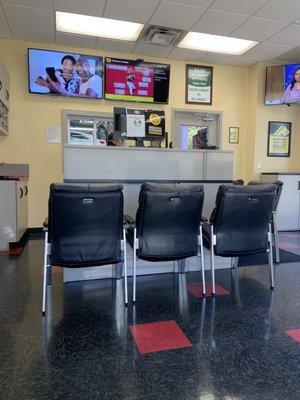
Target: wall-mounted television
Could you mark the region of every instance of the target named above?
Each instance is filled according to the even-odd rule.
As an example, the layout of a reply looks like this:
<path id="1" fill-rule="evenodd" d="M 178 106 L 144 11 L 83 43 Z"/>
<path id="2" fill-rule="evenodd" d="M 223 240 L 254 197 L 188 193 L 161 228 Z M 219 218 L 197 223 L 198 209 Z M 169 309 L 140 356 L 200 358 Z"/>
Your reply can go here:
<path id="1" fill-rule="evenodd" d="M 104 98 L 111 100 L 131 101 L 149 103 L 168 103 L 170 75 L 170 64 L 160 64 L 147 62 L 113 58 L 105 58 L 105 91 Z"/>
<path id="2" fill-rule="evenodd" d="M 29 89 L 30 93 L 65 96 L 69 97 L 90 98 L 95 98 L 99 99 L 103 97 L 103 58 L 98 56 L 88 55 L 77 53 L 54 51 L 32 48 L 28 48 L 28 71 Z"/>
<path id="3" fill-rule="evenodd" d="M 270 66 L 266 68 L 266 79 L 265 102 L 266 105 L 272 105 L 287 104 L 300 103 L 300 64 L 289 64 L 291 65 L 274 66 Z"/>

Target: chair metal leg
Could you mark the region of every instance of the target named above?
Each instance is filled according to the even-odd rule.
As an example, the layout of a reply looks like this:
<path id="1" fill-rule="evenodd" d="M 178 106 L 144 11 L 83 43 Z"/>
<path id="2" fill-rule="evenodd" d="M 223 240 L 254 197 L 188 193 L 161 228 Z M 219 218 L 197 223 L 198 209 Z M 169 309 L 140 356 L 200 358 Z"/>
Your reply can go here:
<path id="1" fill-rule="evenodd" d="M 124 267 L 124 276 L 125 294 L 125 304 L 127 307 L 128 303 L 128 289 L 127 270 L 127 259 L 126 236 L 126 231 L 127 230 L 123 229 L 123 249 Z"/>
<path id="2" fill-rule="evenodd" d="M 212 288 L 212 293 L 214 296 L 215 292 L 215 267 L 214 252 L 215 238 L 214 233 L 213 226 L 212 224 L 210 228 L 211 240 L 211 249 L 210 247 L 211 253 L 211 270 Z"/>
<path id="3" fill-rule="evenodd" d="M 133 254 L 133 304 L 136 300 L 136 260 L 137 243 L 136 232 L 136 227 L 134 230 L 134 237 Z"/>
<path id="4" fill-rule="evenodd" d="M 234 269 L 238 267 L 238 265 L 239 257 L 232 257 L 231 260 L 231 268 Z"/>
<path id="5" fill-rule="evenodd" d="M 201 267 L 202 285 L 202 292 L 204 296 L 206 293 L 205 273 L 204 256 L 203 238 L 202 233 L 202 227 L 200 224 L 200 253 Z"/>
<path id="6" fill-rule="evenodd" d="M 43 275 L 43 287 L 42 306 L 42 314 L 44 317 L 46 310 L 46 305 L 47 285 L 47 274 L 48 254 L 48 231 L 45 231 L 45 235 L 44 252 L 44 256 Z"/>
<path id="7" fill-rule="evenodd" d="M 274 238 L 275 256 L 275 262 L 279 264 L 280 262 L 279 244 L 279 239 L 277 221 L 277 212 L 274 212 L 272 216 L 273 216 L 273 222 Z"/>
<path id="8" fill-rule="evenodd" d="M 269 230 L 268 234 L 269 248 L 268 256 L 270 275 L 270 285 L 271 289 L 274 289 L 274 271 L 273 258 L 273 254 L 272 235 L 272 228 L 270 223 L 269 226 Z"/>
<path id="9" fill-rule="evenodd" d="M 182 260 L 178 260 L 178 273 L 183 274 L 185 273 L 186 265 L 186 260 L 184 259 L 180 259 Z"/>

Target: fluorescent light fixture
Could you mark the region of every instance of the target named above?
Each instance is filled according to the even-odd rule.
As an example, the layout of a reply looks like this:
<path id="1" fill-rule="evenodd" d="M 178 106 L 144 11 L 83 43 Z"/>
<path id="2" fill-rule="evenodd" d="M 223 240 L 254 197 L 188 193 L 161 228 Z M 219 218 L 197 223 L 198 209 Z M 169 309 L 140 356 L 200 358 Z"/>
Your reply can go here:
<path id="1" fill-rule="evenodd" d="M 178 45 L 178 47 L 188 49 L 219 53 L 222 53 L 236 55 L 240 55 L 251 49 L 253 47 L 258 44 L 258 42 L 247 40 L 230 37 L 209 34 L 194 32 L 189 32 Z"/>
<path id="2" fill-rule="evenodd" d="M 86 35 L 128 41 L 135 41 L 138 37 L 144 26 L 143 24 L 97 17 L 78 14 L 62 12 L 56 11 L 56 30 L 62 32 Z"/>

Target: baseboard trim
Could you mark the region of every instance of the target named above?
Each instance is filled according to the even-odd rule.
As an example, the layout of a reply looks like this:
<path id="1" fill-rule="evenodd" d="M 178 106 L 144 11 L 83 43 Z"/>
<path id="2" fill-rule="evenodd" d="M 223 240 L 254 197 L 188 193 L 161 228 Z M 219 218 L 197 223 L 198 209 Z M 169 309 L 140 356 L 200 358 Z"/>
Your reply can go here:
<path id="1" fill-rule="evenodd" d="M 22 236 L 18 242 L 13 242 L 9 244 L 10 249 L 11 248 L 24 247 L 26 244 L 28 240 L 34 240 L 43 238 L 44 234 L 43 233 L 43 227 L 36 227 L 32 228 L 28 228 Z"/>

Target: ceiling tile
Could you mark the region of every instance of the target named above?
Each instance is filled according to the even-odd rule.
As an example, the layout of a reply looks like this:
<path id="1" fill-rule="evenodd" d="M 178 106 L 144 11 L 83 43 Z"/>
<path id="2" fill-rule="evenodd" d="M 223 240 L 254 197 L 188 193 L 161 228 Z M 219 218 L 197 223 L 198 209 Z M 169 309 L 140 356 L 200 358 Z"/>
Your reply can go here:
<path id="1" fill-rule="evenodd" d="M 76 13 L 95 16 L 102 16 L 105 4 L 105 0 L 54 0 L 54 9 L 58 11 L 63 11 L 71 13 Z"/>
<path id="2" fill-rule="evenodd" d="M 239 38 L 252 40 L 257 41 L 263 41 L 282 29 L 287 26 L 288 22 L 283 22 L 272 20 L 256 17 L 252 17 L 249 19 L 232 32 L 231 36 Z"/>
<path id="3" fill-rule="evenodd" d="M 12 28 L 12 30 L 13 38 L 19 40 L 33 41 L 50 43 L 54 43 L 55 39 L 54 36 L 54 32 L 52 32 L 41 30 L 34 30 L 18 28 Z"/>
<path id="4" fill-rule="evenodd" d="M 135 47 L 133 51 L 134 54 L 147 55 L 158 57 L 164 57 L 169 53 L 172 48 L 167 46 L 161 46 L 145 44 L 138 43 Z"/>
<path id="5" fill-rule="evenodd" d="M 48 31 L 54 30 L 54 20 L 53 11 L 51 10 L 37 8 L 18 6 L 10 4 L 4 4 L 4 11 L 11 27 L 17 27 L 27 29 L 45 30 Z"/>
<path id="6" fill-rule="evenodd" d="M 245 56 L 253 58 L 257 58 L 261 61 L 269 60 L 270 59 L 275 58 L 286 52 L 292 48 L 289 46 L 271 44 L 271 43 L 264 42 L 264 43 L 259 44 L 254 48 L 248 51 L 245 55 Z"/>
<path id="7" fill-rule="evenodd" d="M 283 21 L 287 21 L 291 22 L 299 18 L 300 16 L 299 0 L 271 0 L 256 13 L 256 15 L 261 17 Z"/>
<path id="8" fill-rule="evenodd" d="M 130 42 L 113 40 L 109 40 L 97 38 L 96 47 L 98 49 L 115 52 L 128 53 L 130 53 L 133 49 L 135 45 L 135 43 L 134 42 Z"/>
<path id="9" fill-rule="evenodd" d="M 95 48 L 96 44 L 96 38 L 91 36 L 78 35 L 59 32 L 56 32 L 55 36 L 56 38 L 56 43 L 58 44 L 70 46 L 74 47 L 78 47 Z"/>
<path id="10" fill-rule="evenodd" d="M 214 10 L 208 10 L 197 22 L 192 28 L 193 31 L 212 34 L 221 35 L 228 35 L 243 22 L 249 17 L 246 15 Z"/>
<path id="11" fill-rule="evenodd" d="M 300 58 L 300 46 L 299 46 L 292 49 L 285 53 L 281 54 L 278 58 L 278 59 L 291 62 L 299 62 Z"/>
<path id="12" fill-rule="evenodd" d="M 0 7 L 0 25 L 2 26 L 7 25 L 7 21 L 1 7 L 1 4 Z"/>
<path id="13" fill-rule="evenodd" d="M 244 58 L 243 56 L 238 58 L 231 63 L 231 65 L 242 66 L 251 66 L 257 63 L 259 60 L 255 58 L 245 57 Z"/>
<path id="14" fill-rule="evenodd" d="M 292 24 L 270 38 L 268 41 L 277 44 L 281 44 L 293 46 L 298 46 L 300 43 L 299 36 L 300 38 L 300 25 Z"/>
<path id="15" fill-rule="evenodd" d="M 105 8 L 104 16 L 109 18 L 116 19 L 124 20 L 132 22 L 138 22 L 143 23 L 147 22 L 153 13 L 159 2 L 159 0 L 109 0 Z"/>
<path id="16" fill-rule="evenodd" d="M 207 53 L 202 59 L 201 61 L 206 62 L 208 62 L 218 64 L 229 64 L 231 63 L 239 57 L 237 56 L 229 55 L 225 54 L 209 53 Z"/>
<path id="17" fill-rule="evenodd" d="M 165 1 L 162 1 L 159 5 L 154 14 L 150 22 L 152 24 L 173 27 L 180 29 L 188 30 L 198 19 L 204 12 L 207 9 L 203 7 L 198 7 Z"/>
<path id="18" fill-rule="evenodd" d="M 212 4 L 212 9 L 235 12 L 238 13 L 250 15 L 256 11 L 262 6 L 268 2 L 270 0 L 217 0 Z"/>
<path id="19" fill-rule="evenodd" d="M 12 38 L 11 33 L 8 26 L 7 25 L 5 26 L 0 26 L 0 37 L 3 38 Z"/>
<path id="20" fill-rule="evenodd" d="M 174 48 L 167 56 L 167 58 L 174 59 L 176 59 L 188 61 L 197 61 L 201 60 L 206 53 L 205 52 L 190 50 L 186 49 Z"/>
<path id="21" fill-rule="evenodd" d="M 215 0 L 169 0 L 167 1 L 178 3 L 192 5 L 196 6 L 207 7 L 211 5 L 214 1 Z"/>
<path id="22" fill-rule="evenodd" d="M 31 7 L 43 8 L 48 9 L 52 9 L 53 7 L 53 0 L 2 0 L 2 3 L 9 3 L 11 4 L 24 6 Z"/>

